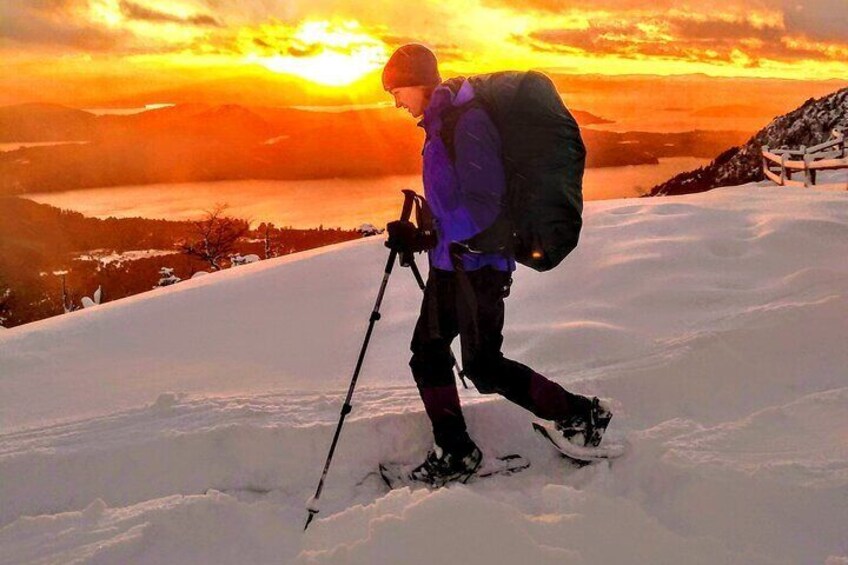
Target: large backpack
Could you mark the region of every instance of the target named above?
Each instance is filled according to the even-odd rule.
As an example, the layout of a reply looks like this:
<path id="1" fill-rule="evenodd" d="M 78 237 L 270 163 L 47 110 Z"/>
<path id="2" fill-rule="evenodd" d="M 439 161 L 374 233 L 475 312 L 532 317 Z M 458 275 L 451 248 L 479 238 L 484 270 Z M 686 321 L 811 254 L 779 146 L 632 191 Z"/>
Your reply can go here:
<path id="1" fill-rule="evenodd" d="M 463 243 L 473 250 L 484 252 L 501 252 L 512 256 L 519 262 L 538 271 L 547 271 L 558 265 L 577 245 L 582 225 L 582 183 L 586 152 L 577 123 L 564 104 L 550 78 L 539 72 L 507 71 L 468 77 L 476 95 L 469 103 L 448 109 L 442 116 L 441 136 L 451 157 L 455 158 L 454 139 L 456 124 L 460 116 L 471 107 L 482 107 L 496 126 L 502 140 L 502 155 L 507 182 L 504 210 L 492 226 Z M 444 82 L 455 94 L 466 78 L 458 77 Z"/>

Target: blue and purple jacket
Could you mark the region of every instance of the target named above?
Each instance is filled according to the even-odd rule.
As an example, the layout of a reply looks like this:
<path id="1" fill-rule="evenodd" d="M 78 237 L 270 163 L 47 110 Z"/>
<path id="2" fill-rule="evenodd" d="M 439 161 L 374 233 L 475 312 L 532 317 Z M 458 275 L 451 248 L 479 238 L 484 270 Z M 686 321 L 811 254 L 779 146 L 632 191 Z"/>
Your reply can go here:
<path id="1" fill-rule="evenodd" d="M 423 150 L 423 180 L 425 196 L 433 214 L 438 243 L 429 253 L 430 266 L 447 271 L 454 271 L 448 247 L 452 242 L 465 240 L 479 233 L 492 224 L 500 213 L 506 187 L 505 174 L 501 157 L 501 140 L 496 127 L 482 108 L 473 107 L 462 114 L 456 124 L 455 135 L 455 161 L 452 160 L 440 136 L 442 124 L 441 115 L 448 107 L 461 105 L 474 98 L 473 86 L 466 80 L 455 95 L 445 84 L 436 87 L 418 125 L 424 128 L 426 135 Z M 477 254 L 465 253 L 462 257 L 462 265 L 466 272 L 489 266 L 502 271 L 515 271 L 514 259 L 498 253 Z"/>

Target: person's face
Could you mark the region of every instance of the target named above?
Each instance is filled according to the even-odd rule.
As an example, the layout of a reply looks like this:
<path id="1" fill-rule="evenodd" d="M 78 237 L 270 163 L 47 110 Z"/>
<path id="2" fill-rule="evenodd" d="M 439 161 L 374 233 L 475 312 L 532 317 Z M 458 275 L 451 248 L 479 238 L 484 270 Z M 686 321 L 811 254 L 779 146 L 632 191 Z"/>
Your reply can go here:
<path id="1" fill-rule="evenodd" d="M 396 108 L 404 108 L 408 110 L 413 117 L 417 118 L 421 116 L 429 101 L 429 88 L 421 86 L 407 86 L 405 87 L 397 87 L 390 90 L 390 93 L 394 98 Z"/>

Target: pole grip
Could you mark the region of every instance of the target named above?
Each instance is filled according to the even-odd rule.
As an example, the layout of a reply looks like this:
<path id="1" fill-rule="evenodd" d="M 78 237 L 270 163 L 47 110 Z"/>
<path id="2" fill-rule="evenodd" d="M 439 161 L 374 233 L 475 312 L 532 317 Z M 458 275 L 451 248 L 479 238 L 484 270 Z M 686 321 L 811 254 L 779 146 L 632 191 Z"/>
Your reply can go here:
<path id="1" fill-rule="evenodd" d="M 408 189 L 403 189 L 402 192 L 404 195 L 404 201 L 401 214 L 400 221 L 407 221 L 410 219 L 413 206 L 416 195 L 415 191 Z"/>

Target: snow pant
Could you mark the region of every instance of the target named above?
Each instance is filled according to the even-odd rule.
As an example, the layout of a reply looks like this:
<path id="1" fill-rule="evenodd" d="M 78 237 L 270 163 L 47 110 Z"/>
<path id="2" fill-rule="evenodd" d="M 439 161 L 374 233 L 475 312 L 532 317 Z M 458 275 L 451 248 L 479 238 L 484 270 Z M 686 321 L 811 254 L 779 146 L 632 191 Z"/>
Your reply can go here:
<path id="1" fill-rule="evenodd" d="M 591 403 L 586 397 L 573 394 L 524 365 L 504 357 L 501 351 L 504 319 L 504 301 L 512 281 L 511 273 L 485 267 L 461 273 L 430 268 L 420 313 L 410 347 L 413 354 L 409 363 L 428 416 L 432 424 L 435 441 L 441 448 L 450 451 L 470 442 L 462 412 L 453 370 L 450 343 L 458 334 L 461 340 L 462 362 L 466 376 L 471 380 L 479 392 L 484 394 L 497 393 L 528 410 L 538 417 L 547 420 L 565 419 L 570 414 L 587 410 Z"/>

